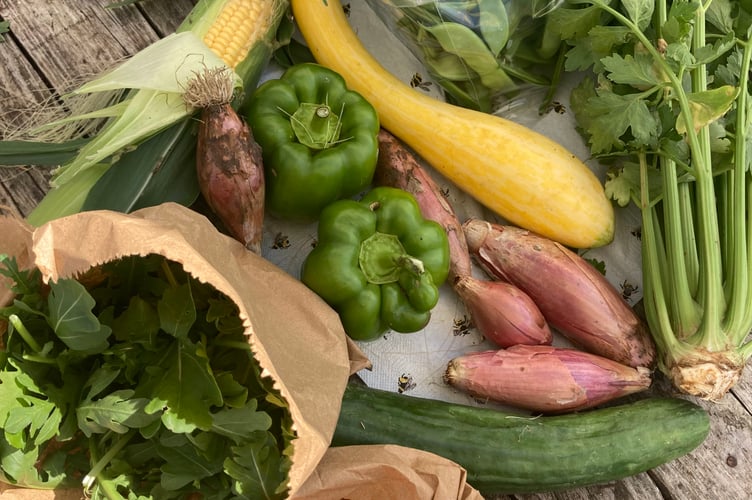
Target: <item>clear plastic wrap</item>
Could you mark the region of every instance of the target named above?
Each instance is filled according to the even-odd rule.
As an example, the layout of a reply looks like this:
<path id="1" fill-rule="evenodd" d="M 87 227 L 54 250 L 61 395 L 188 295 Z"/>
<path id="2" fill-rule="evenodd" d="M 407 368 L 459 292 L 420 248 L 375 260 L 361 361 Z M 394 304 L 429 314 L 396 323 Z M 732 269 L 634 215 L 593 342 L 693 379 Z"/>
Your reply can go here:
<path id="1" fill-rule="evenodd" d="M 547 14 L 558 8 L 564 0 L 366 0 L 369 5 L 387 26 L 407 46 L 426 68 L 432 80 L 442 88 L 448 101 L 461 106 L 490 113 L 502 102 L 522 89 L 539 86 L 548 87 L 555 70 L 555 63 L 560 47 L 560 38 L 547 36 Z"/>

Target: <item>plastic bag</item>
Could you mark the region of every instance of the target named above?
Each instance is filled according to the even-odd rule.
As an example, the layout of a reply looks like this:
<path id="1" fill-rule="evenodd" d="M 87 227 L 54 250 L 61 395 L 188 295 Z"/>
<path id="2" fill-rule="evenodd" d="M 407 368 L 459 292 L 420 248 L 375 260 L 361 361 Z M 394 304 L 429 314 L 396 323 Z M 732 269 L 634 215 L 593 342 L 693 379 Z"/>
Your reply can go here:
<path id="1" fill-rule="evenodd" d="M 490 113 L 500 101 L 520 90 L 532 86 L 549 86 L 560 46 L 560 37 L 547 37 L 546 15 L 559 7 L 564 0 L 366 0 L 369 5 L 385 23 L 425 66 L 431 78 L 444 90 L 447 101 L 461 106 Z"/>

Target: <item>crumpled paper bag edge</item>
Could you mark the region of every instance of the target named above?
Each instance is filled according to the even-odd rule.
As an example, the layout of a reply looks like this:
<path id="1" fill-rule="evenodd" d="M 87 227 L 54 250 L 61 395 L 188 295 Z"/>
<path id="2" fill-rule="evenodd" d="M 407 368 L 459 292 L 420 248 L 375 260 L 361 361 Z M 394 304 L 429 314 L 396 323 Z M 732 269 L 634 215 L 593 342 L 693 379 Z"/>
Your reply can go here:
<path id="1" fill-rule="evenodd" d="M 229 249 L 233 259 L 238 259 L 242 262 L 251 262 L 279 275 L 290 276 L 270 262 L 246 250 L 240 243 L 219 233 L 205 217 L 178 204 L 168 203 L 129 214 L 106 211 L 85 212 L 57 220 L 34 229 L 22 222 L 12 222 L 22 229 L 30 232 L 32 246 L 29 253 L 48 281 L 75 275 L 112 259 L 115 255 L 96 261 L 71 254 L 61 257 L 67 261 L 55 263 L 61 256 L 55 241 L 66 241 L 65 228 L 68 223 L 73 227 L 82 220 L 92 223 L 97 219 L 103 220 L 105 225 L 112 224 L 134 225 L 136 232 L 141 225 L 165 224 L 174 226 L 176 220 L 186 217 L 201 228 L 191 232 L 214 231 Z M 349 358 L 349 352 L 357 353 L 348 342 L 337 343 L 333 351 L 327 348 L 327 355 L 335 360 L 335 370 L 341 380 L 336 383 L 332 392 L 340 396 L 331 400 L 329 420 L 325 429 L 317 429 L 310 421 L 319 416 L 304 415 L 285 381 L 281 379 L 278 368 L 270 358 L 265 348 L 256 341 L 257 335 L 250 320 L 252 316 L 227 278 L 214 276 L 211 282 L 219 290 L 226 294 L 238 305 L 253 353 L 263 370 L 262 375 L 272 377 L 276 388 L 288 402 L 296 424 L 295 429 L 297 436 L 292 442 L 295 448 L 294 463 L 289 479 L 290 493 L 294 492 L 307 478 L 327 449 L 336 423 L 342 392 L 353 367 Z M 205 263 L 189 262 L 174 252 L 179 233 L 174 230 L 166 230 L 157 241 L 133 243 L 116 252 L 119 256 L 154 253 L 159 253 L 180 263 L 196 278 L 205 281 L 209 273 Z M 333 310 L 325 321 L 342 328 Z M 107 253 L 105 248 L 119 244 L 107 239 L 105 244 L 101 239 L 98 243 L 105 246 L 96 251 Z M 356 366 L 361 366 L 368 361 L 362 354 L 356 360 Z M 318 297 L 310 291 L 310 301 L 320 301 Z"/>
<path id="2" fill-rule="evenodd" d="M 483 500 L 481 494 L 467 482 L 467 471 L 454 462 L 431 452 L 395 445 L 350 445 L 352 446 L 331 447 L 320 461 L 318 466 L 292 498 L 296 500 L 322 500 L 339 499 L 380 500 L 386 498 L 399 498 L 403 500 L 441 499 L 446 500 Z"/>

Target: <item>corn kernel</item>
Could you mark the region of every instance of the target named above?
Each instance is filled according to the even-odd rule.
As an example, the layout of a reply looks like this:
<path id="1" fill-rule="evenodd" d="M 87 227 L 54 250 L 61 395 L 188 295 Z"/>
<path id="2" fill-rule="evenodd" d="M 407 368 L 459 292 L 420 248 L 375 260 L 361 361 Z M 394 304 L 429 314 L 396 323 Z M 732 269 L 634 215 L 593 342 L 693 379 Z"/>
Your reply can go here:
<path id="1" fill-rule="evenodd" d="M 275 8 L 278 8 L 276 2 L 268 0 L 227 0 L 226 4 L 204 37 L 204 41 L 229 67 L 234 68 L 245 58 L 248 52 L 255 42 L 266 33 L 271 18 Z"/>

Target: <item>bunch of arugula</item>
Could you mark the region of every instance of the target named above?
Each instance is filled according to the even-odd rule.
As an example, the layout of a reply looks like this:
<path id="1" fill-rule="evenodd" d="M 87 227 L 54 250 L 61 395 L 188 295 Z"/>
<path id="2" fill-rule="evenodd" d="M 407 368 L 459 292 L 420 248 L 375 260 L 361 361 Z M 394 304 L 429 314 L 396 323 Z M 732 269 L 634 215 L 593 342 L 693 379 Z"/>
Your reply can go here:
<path id="1" fill-rule="evenodd" d="M 735 384 L 752 352 L 752 343 L 745 341 L 752 327 L 752 239 L 750 156 L 750 129 L 749 76 L 752 47 L 750 40 L 751 2 L 723 0 L 691 1 L 641 0 L 568 0 L 568 5 L 549 14 L 569 47 L 564 67 L 569 71 L 592 71 L 572 93 L 571 106 L 595 156 L 612 165 L 605 191 L 623 207 L 632 202 L 642 211 L 642 262 L 645 315 L 660 352 L 659 367 L 682 392 L 717 401 Z"/>
<path id="2" fill-rule="evenodd" d="M 179 499 L 196 492 L 204 499 L 249 498 L 284 498 L 291 461 L 293 432 L 288 405 L 261 371 L 248 346 L 236 304 L 209 284 L 196 280 L 179 265 L 157 255 L 127 257 L 95 268 L 79 277 L 43 284 L 39 269 L 20 270 L 14 259 L 3 256 L 0 272 L 13 283 L 14 303 L 0 310 L 0 317 L 7 320 L 0 353 L 0 477 L 6 482 L 34 488 L 83 487 L 92 499 Z"/>

